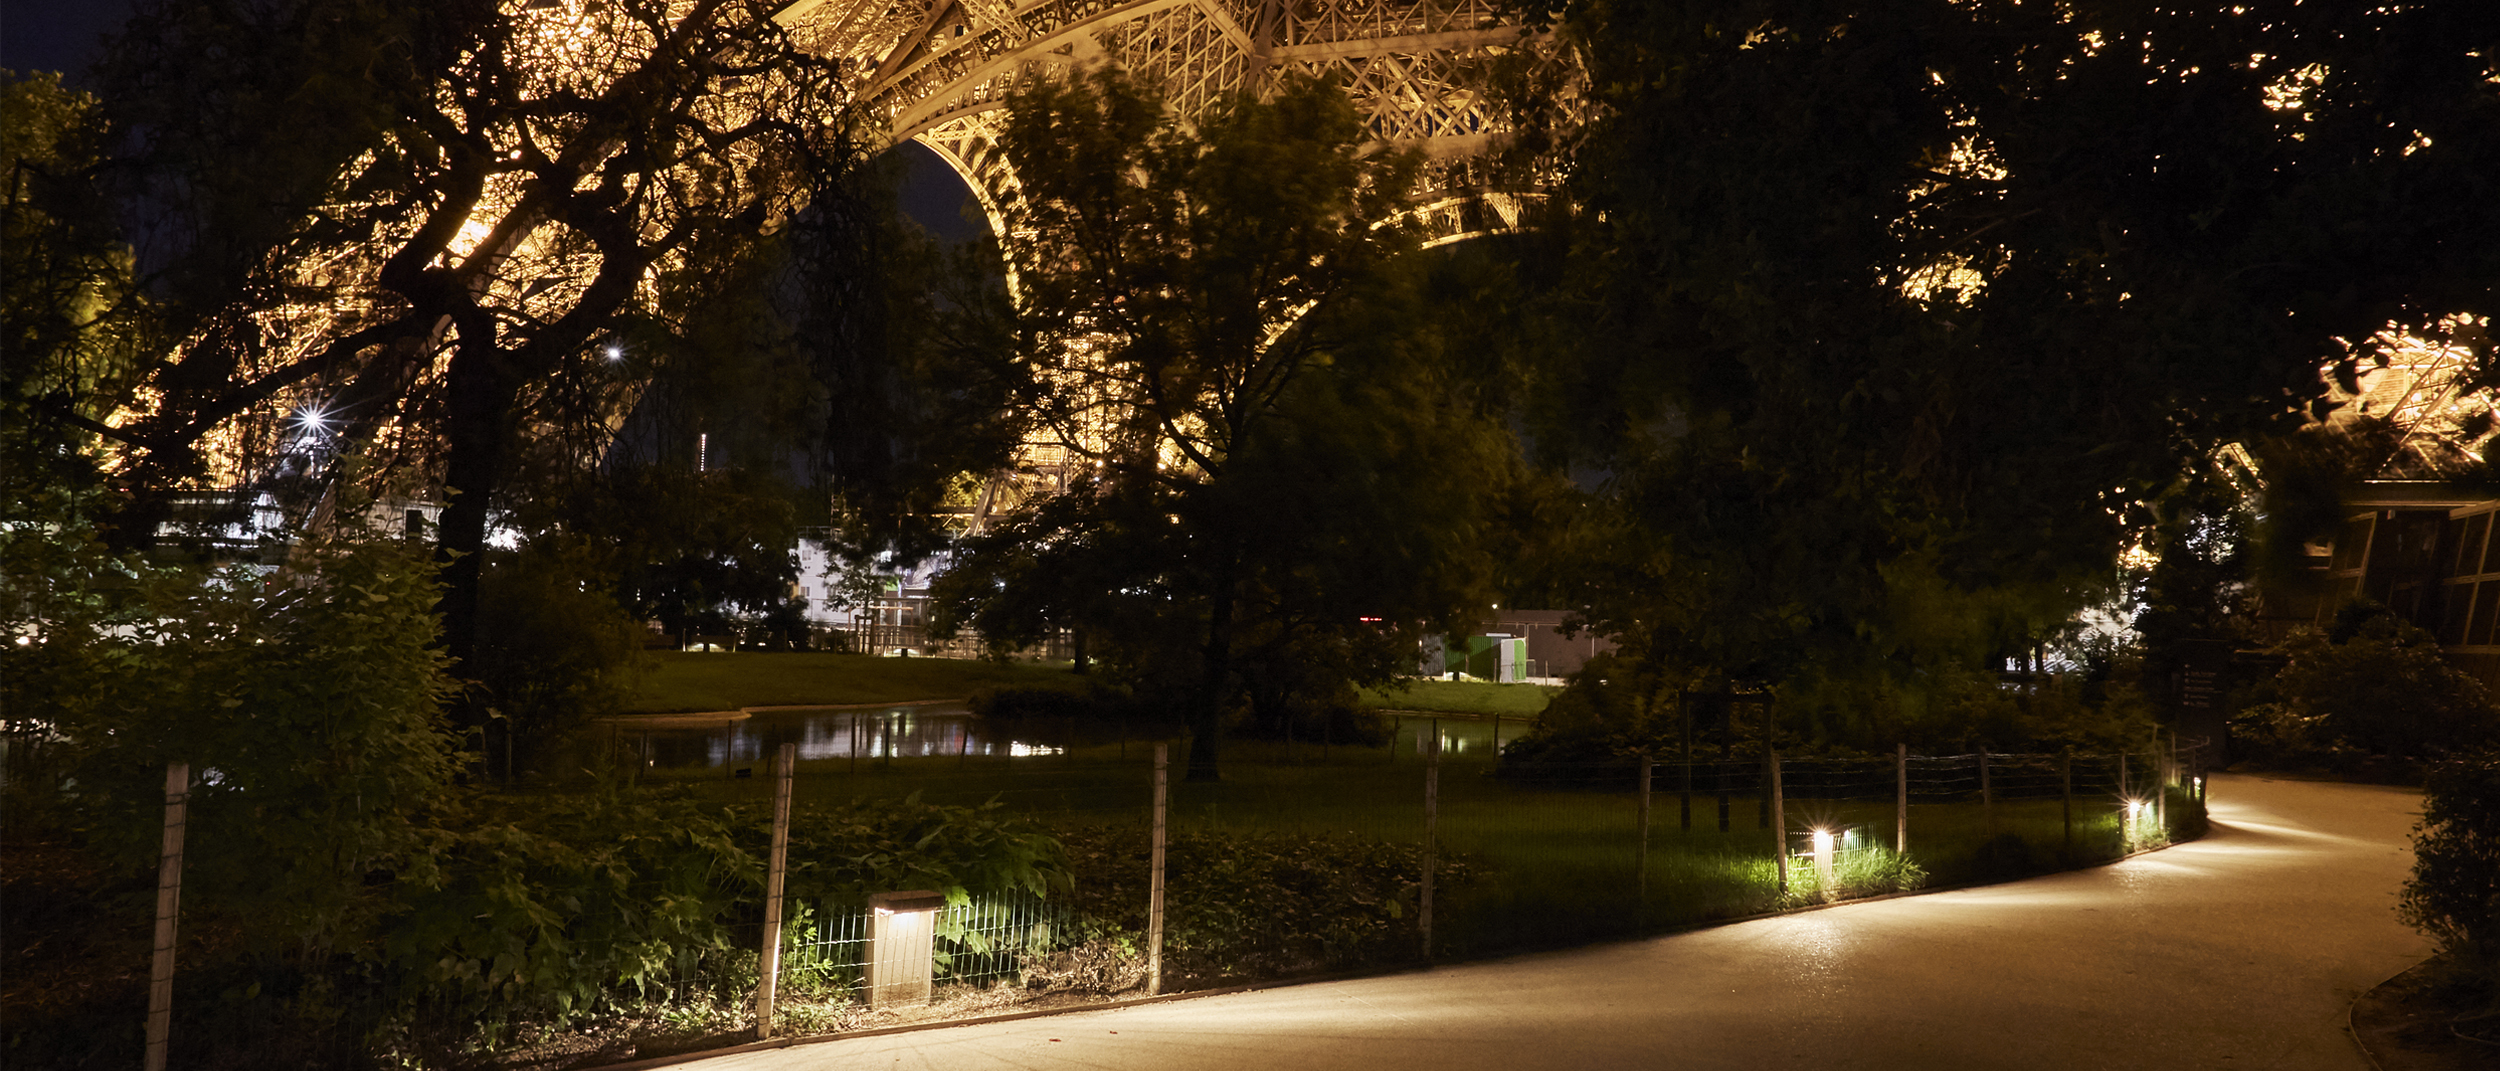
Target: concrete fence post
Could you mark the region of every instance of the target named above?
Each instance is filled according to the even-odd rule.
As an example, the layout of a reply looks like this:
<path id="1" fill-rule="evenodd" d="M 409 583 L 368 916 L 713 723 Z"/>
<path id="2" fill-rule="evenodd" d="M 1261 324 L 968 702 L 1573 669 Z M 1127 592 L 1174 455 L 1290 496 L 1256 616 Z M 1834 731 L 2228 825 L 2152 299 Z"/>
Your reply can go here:
<path id="1" fill-rule="evenodd" d="M 1996 826 L 1994 820 L 1992 782 L 1988 751 L 1984 743 L 1978 753 L 1978 769 L 1983 808 L 1983 822 L 1986 833 L 1990 836 L 1994 835 Z"/>
<path id="2" fill-rule="evenodd" d="M 1768 795 L 1771 807 L 1775 857 L 1777 864 L 1779 894 L 1785 896 L 1789 890 L 1787 836 L 1785 821 L 1781 763 L 1776 750 L 1769 750 L 1767 760 L 1769 787 Z"/>
<path id="3" fill-rule="evenodd" d="M 1646 859 L 1649 847 L 1651 821 L 1652 783 L 1654 763 L 1650 755 L 1645 752 L 1640 756 L 1638 776 L 1638 846 L 1636 854 L 1636 893 L 1642 902 L 1646 902 Z"/>
<path id="4" fill-rule="evenodd" d="M 2070 854 L 2073 847 L 2073 812 L 2072 749 L 2070 745 L 2060 754 L 2060 766 L 2062 801 L 2061 809 L 2064 847 Z"/>
<path id="5" fill-rule="evenodd" d="M 167 769 L 157 905 L 148 1012 L 146 1023 L 144 1065 L 147 1071 L 165 1071 L 168 1058 L 173 975 L 175 970 L 181 877 L 186 828 L 189 779 L 188 762 L 172 762 Z"/>
<path id="6" fill-rule="evenodd" d="M 1422 954 L 1428 961 L 1433 953 L 1434 904 L 1437 838 L 1437 795 L 1440 752 L 1440 738 L 1437 719 L 1431 722 L 1432 741 L 1425 759 L 1424 828 L 1419 922 Z"/>
<path id="7" fill-rule="evenodd" d="M 760 982 L 756 998 L 756 1040 L 767 1040 L 771 1035 L 781 957 L 781 937 L 788 840 L 796 748 L 795 743 L 782 743 L 778 749 L 775 770 L 774 820 L 769 857 L 760 967 Z"/>
<path id="8" fill-rule="evenodd" d="M 1896 774 L 1897 796 L 1896 819 L 1896 854 L 1906 856 L 1909 809 L 1909 795 L 1906 772 L 1906 744 L 1896 743 Z"/>
<path id="9" fill-rule="evenodd" d="M 1155 747 L 1153 782 L 1154 788 L 1152 822 L 1150 892 L 1148 927 L 1148 969 L 1147 994 L 1159 995 L 1162 981 L 1162 949 L 1165 925 L 1165 883 L 1167 827 L 1169 743 L 1158 743 Z"/>
<path id="10" fill-rule="evenodd" d="M 1689 691 L 1679 694 L 1680 717 L 1679 723 L 1681 755 L 1680 798 L 1680 830 L 1688 834 L 1692 827 L 1692 799 L 1694 786 L 1693 769 L 1693 742 L 1692 707 Z"/>

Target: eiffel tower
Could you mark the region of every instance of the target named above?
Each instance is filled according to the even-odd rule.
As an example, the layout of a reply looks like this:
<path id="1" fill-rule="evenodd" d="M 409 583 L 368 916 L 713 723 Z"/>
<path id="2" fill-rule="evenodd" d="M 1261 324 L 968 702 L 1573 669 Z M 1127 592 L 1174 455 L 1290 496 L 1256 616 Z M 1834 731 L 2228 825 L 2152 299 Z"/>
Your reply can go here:
<path id="1" fill-rule="evenodd" d="M 1518 222 L 1519 205 L 1537 183 L 1497 183 L 1479 164 L 1507 131 L 1507 117 L 1485 91 L 1484 72 L 1499 57 L 1525 52 L 1539 62 L 1557 61 L 1553 41 L 1505 19 L 1491 0 L 1029 0 L 798 0 L 777 17 L 807 44 L 864 72 L 858 98 L 896 140 L 914 139 L 933 149 L 965 179 L 999 230 L 998 205 L 1016 182 L 996 144 L 1007 94 L 1024 79 L 1082 64 L 1110 61 L 1160 89 L 1184 118 L 1285 73 L 1336 77 L 1354 99 L 1374 139 L 1422 150 L 1432 162 L 1416 210 L 1433 242 Z"/>
<path id="2" fill-rule="evenodd" d="M 1413 203 L 1429 245 L 1518 224 L 1522 205 L 1537 195 L 1551 167 L 1494 167 L 1486 159 L 1510 131 L 1507 111 L 1487 93 L 1488 68 L 1506 56 L 1541 65 L 1571 62 L 1551 39 L 1505 19 L 1491 0 L 1030 0 L 799 0 L 777 16 L 807 48 L 840 58 L 860 75 L 858 99 L 895 140 L 914 139 L 935 151 L 964 179 L 989 217 L 992 234 L 1006 230 L 1000 209 L 1017 184 L 998 142 L 1007 95 L 1020 83 L 1081 65 L 1108 62 L 1157 87 L 1184 119 L 1287 73 L 1333 78 L 1351 94 L 1373 140 L 1422 151 L 1428 161 Z M 969 498 L 942 508 L 958 531 L 975 532 L 1039 494 L 1061 489 L 1083 461 L 1065 442 L 1026 442 L 1013 469 L 989 475 Z M 1569 118 L 1578 95 L 1566 87 L 1567 100 L 1547 103 Z"/>

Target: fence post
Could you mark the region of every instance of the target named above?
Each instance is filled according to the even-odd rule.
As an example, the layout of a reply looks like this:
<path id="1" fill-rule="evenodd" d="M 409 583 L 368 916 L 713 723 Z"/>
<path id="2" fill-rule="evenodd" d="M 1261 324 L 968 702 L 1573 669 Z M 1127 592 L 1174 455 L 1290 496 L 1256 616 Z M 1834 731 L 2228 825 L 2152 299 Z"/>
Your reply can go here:
<path id="1" fill-rule="evenodd" d="M 187 818 L 188 762 L 171 762 L 167 768 L 159 882 L 144 1059 L 145 1071 L 164 1071 L 167 1066 L 181 876 Z"/>
<path id="2" fill-rule="evenodd" d="M 1906 744 L 1896 743 L 1897 810 L 1896 819 L 1896 855 L 1906 856 L 1907 829 L 1909 813 L 1909 797 L 1906 774 Z"/>
<path id="3" fill-rule="evenodd" d="M 1979 776 L 1983 807 L 1983 822 L 1987 834 L 1993 837 L 1995 830 L 1992 787 L 1990 773 L 1989 756 L 1984 742 L 1979 750 L 1978 761 Z"/>
<path id="4" fill-rule="evenodd" d="M 1789 889 L 1784 808 L 1784 793 L 1782 784 L 1781 765 L 1776 750 L 1766 748 L 1769 783 L 1769 793 L 1775 837 L 1774 849 L 1777 866 L 1779 892 L 1784 897 Z"/>
<path id="5" fill-rule="evenodd" d="M 1437 790 L 1440 740 L 1436 719 L 1431 722 L 1432 743 L 1426 758 L 1425 783 L 1423 864 L 1421 881 L 1420 926 L 1423 957 L 1428 960 L 1432 957 L 1432 933 L 1434 918 L 1434 902 L 1437 836 Z"/>
<path id="6" fill-rule="evenodd" d="M 2159 768 L 2160 758 L 2157 753 L 2155 757 L 2157 768 L 2150 810 L 2154 824 L 2164 839 L 2168 838 L 2168 827 L 2166 817 L 2167 773 Z"/>
<path id="7" fill-rule="evenodd" d="M 2156 800 L 2156 817 L 2166 839 L 2170 836 L 2167 820 L 2167 802 L 2168 790 L 2178 779 L 2177 749 L 2175 730 L 2170 730 L 2169 751 L 2165 757 Z"/>
<path id="8" fill-rule="evenodd" d="M 2070 744 L 2061 754 L 2060 770 L 2061 774 L 2063 838 L 2066 851 L 2071 854 L 2073 847 L 2073 792 L 2071 763 L 2072 749 Z"/>
<path id="9" fill-rule="evenodd" d="M 1722 743 L 1718 775 L 1718 831 L 1727 834 L 1731 829 L 1731 802 L 1733 771 L 1733 736 L 1734 732 L 1733 699 L 1722 702 L 1720 723 Z"/>
<path id="10" fill-rule="evenodd" d="M 1636 892 L 1642 903 L 1646 898 L 1646 857 L 1648 852 L 1651 815 L 1653 761 L 1650 755 L 1645 752 L 1640 755 L 1638 785 L 1638 849 L 1636 855 Z"/>
<path id="11" fill-rule="evenodd" d="M 1165 886 L 1169 743 L 1157 743 L 1155 749 L 1153 782 L 1154 788 L 1152 828 L 1150 894 L 1148 926 L 1148 971 L 1147 992 L 1150 996 L 1159 994 L 1162 980 L 1162 950 L 1165 922 Z"/>
<path id="12" fill-rule="evenodd" d="M 1774 828 L 1773 797 L 1776 790 L 1774 786 L 1765 783 L 1757 803 L 1757 828 Z M 1768 764 L 1776 762 L 1767 705 L 1763 727 L 1765 760 Z"/>
<path id="13" fill-rule="evenodd" d="M 1693 762 L 1692 713 L 1689 691 L 1679 693 L 1681 749 L 1681 803 L 1680 830 L 1688 834 L 1692 826 Z"/>
<path id="14" fill-rule="evenodd" d="M 781 956 L 781 936 L 788 839 L 796 747 L 794 743 L 782 743 L 776 755 L 774 821 L 768 869 L 760 969 L 761 977 L 756 999 L 757 1041 L 768 1039 L 771 1034 Z"/>

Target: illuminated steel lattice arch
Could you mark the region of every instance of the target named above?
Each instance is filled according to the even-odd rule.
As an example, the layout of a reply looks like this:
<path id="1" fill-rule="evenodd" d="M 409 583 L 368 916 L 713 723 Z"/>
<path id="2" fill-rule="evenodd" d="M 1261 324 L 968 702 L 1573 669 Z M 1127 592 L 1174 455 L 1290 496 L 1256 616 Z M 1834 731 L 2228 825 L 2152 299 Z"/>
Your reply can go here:
<path id="1" fill-rule="evenodd" d="M 1553 42 L 1504 19 L 1493 0 L 1047 0 L 1018 4 L 1001 0 L 800 0 L 781 16 L 816 47 L 841 56 L 865 74 L 860 92 L 871 113 L 883 117 L 892 136 L 928 144 L 964 177 L 998 229 L 1000 201 L 1017 185 L 996 145 L 1001 107 L 1009 90 L 1032 74 L 1109 61 L 1160 87 L 1175 110 L 1189 117 L 1240 91 L 1255 90 L 1279 71 L 1335 77 L 1351 94 L 1373 137 L 1385 143 L 1421 149 L 1433 163 L 1417 193 L 1418 215 L 1435 243 L 1518 223 L 1519 206 L 1542 186 L 1543 173 L 1497 185 L 1486 180 L 1477 161 L 1509 132 L 1508 119 L 1484 89 L 1484 68 L 1497 57 L 1527 51 L 1547 62 L 1570 63 Z"/>
<path id="2" fill-rule="evenodd" d="M 780 16 L 814 49 L 839 56 L 862 75 L 859 97 L 895 139 L 912 138 L 932 148 L 966 180 L 998 234 L 1006 228 L 1000 210 L 1018 184 L 998 145 L 1005 98 L 1023 80 L 1091 63 L 1110 62 L 1157 86 L 1184 119 L 1242 91 L 1255 91 L 1281 72 L 1333 78 L 1347 89 L 1374 140 L 1423 152 L 1428 162 L 1413 204 L 1428 245 L 1519 226 L 1525 206 L 1548 185 L 1554 168 L 1533 160 L 1496 179 L 1487 160 L 1511 131 L 1508 114 L 1486 91 L 1490 64 L 1523 53 L 1530 63 L 1572 64 L 1556 42 L 1504 19 L 1493 0 L 867 0 L 799 0 Z M 1077 444 L 1091 436 L 1081 411 L 1023 450 L 1017 468 L 962 490 L 945 510 L 958 531 L 977 531 L 1030 498 L 1063 488 L 1092 461 Z M 1576 112 L 1576 77 L 1562 77 L 1559 110 L 1568 119 Z"/>

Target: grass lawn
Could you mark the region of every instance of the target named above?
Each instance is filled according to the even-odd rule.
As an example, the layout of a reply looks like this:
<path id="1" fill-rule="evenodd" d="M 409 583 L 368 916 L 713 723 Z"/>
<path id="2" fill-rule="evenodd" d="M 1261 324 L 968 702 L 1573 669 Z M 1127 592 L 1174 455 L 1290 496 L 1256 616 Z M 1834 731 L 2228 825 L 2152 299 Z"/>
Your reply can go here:
<path id="1" fill-rule="evenodd" d="M 1404 691 L 1361 690 L 1360 703 L 1368 708 L 1530 718 L 1542 712 L 1558 688 L 1524 683 L 1512 684 L 1473 681 L 1415 680 Z"/>
<path id="2" fill-rule="evenodd" d="M 747 706 L 864 704 L 964 698 L 985 687 L 1036 687 L 1070 683 L 1073 679 L 1067 668 L 958 659 L 896 658 L 827 653 L 708 653 L 657 652 L 657 666 L 643 681 L 624 711 L 638 713 L 732 710 Z"/>

